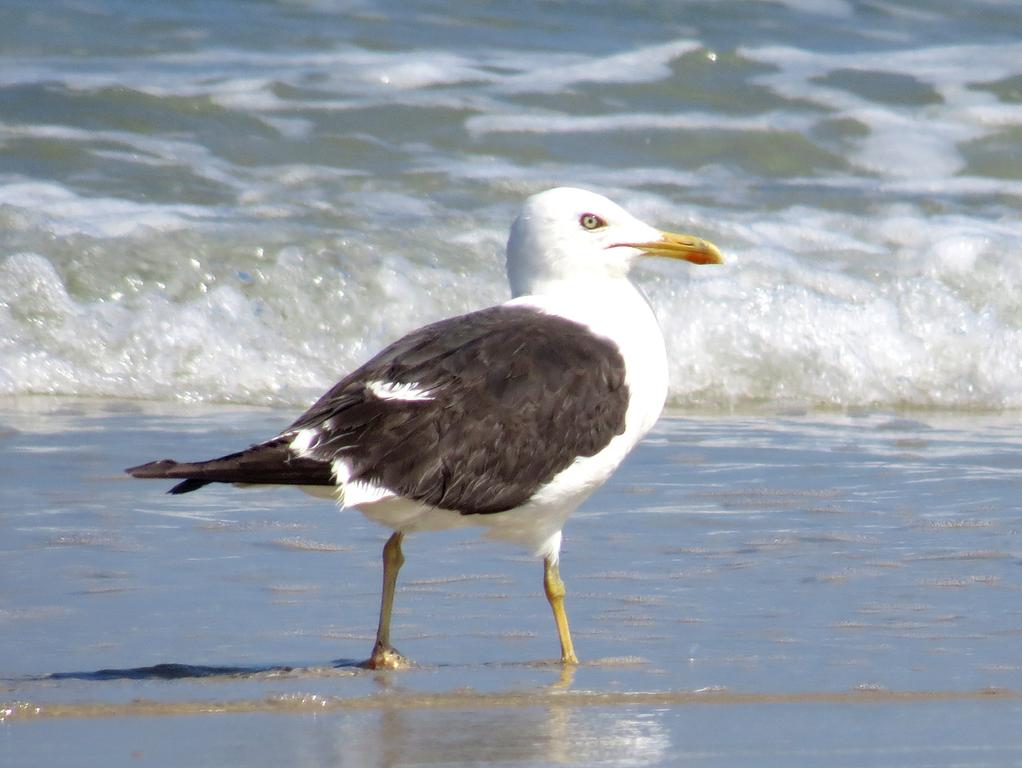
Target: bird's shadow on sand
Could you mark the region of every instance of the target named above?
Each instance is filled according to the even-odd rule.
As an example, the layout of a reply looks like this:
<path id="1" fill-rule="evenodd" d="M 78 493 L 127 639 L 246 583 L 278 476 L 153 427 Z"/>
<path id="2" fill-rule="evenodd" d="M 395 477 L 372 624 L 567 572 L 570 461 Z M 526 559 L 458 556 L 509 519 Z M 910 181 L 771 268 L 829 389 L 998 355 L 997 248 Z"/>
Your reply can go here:
<path id="1" fill-rule="evenodd" d="M 267 677 L 327 674 L 340 671 L 351 673 L 363 669 L 362 662 L 344 659 L 332 662 L 328 665 L 293 666 L 281 665 L 253 666 L 217 666 L 176 663 L 163 663 L 150 666 L 118 669 L 114 668 L 91 671 L 55 672 L 34 679 L 55 681 L 64 680 L 103 681 L 124 680 L 140 681 L 149 680 L 176 680 L 193 679 Z"/>
<path id="2" fill-rule="evenodd" d="M 199 665 L 180 663 L 163 663 L 150 666 L 126 668 L 107 668 L 91 671 L 77 671 L 57 672 L 17 679 L 23 681 L 66 681 L 73 680 L 97 682 L 110 681 L 192 680 L 294 678 L 317 678 L 355 675 L 368 673 L 381 680 L 389 679 L 388 670 L 371 670 L 365 660 L 339 659 L 322 664 L 294 665 Z M 574 666 L 565 666 L 556 660 L 484 663 L 483 667 L 493 668 L 502 667 L 549 669 L 557 671 L 561 678 L 559 685 L 571 680 L 575 670 Z M 634 659 L 609 659 L 590 663 L 590 665 L 640 663 Z M 424 669 L 419 664 L 412 664 L 408 669 Z M 432 669 L 448 668 L 449 664 L 441 664 Z"/>

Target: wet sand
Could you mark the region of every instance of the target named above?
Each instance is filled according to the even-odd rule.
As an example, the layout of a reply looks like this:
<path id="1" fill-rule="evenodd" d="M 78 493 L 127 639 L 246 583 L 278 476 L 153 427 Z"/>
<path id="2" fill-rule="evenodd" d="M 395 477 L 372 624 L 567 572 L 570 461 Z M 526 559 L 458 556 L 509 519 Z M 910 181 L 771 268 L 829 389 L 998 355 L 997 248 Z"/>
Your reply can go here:
<path id="1" fill-rule="evenodd" d="M 383 531 L 363 519 L 293 491 L 216 489 L 170 498 L 163 483 L 131 480 L 120 469 L 147 459 L 205 457 L 266 437 L 288 421 L 292 413 L 263 409 L 38 398 L 0 403 L 0 703 L 1 765 L 466 765 L 486 763 L 525 765 L 1022 765 L 1022 650 L 1022 441 L 1017 414 L 671 414 L 567 528 L 562 567 L 581 666 L 567 675 L 553 662 L 557 639 L 542 592 L 540 564 L 520 552 L 462 532 L 411 537 L 395 610 L 394 643 L 420 665 L 407 672 L 377 674 L 353 666 L 369 652 L 375 624 Z"/>

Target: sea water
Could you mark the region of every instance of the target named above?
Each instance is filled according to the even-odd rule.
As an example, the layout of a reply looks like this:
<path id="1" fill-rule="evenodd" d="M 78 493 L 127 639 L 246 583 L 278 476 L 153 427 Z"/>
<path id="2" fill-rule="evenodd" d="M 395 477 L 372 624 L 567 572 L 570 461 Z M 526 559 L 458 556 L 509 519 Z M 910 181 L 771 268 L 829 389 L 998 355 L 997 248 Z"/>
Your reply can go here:
<path id="1" fill-rule="evenodd" d="M 669 339 L 672 404 L 731 409 L 754 406 L 1022 408 L 1022 224 L 1022 9 L 1011 3 L 844 2 L 520 3 L 509 6 L 427 2 L 212 2 L 197 7 L 107 0 L 46 4 L 10 1 L 0 33 L 0 393 L 302 405 L 386 342 L 422 323 L 505 300 L 503 249 L 509 225 L 525 195 L 555 185 L 580 185 L 606 193 L 652 224 L 713 239 L 729 258 L 723 269 L 656 264 L 638 274 Z"/>

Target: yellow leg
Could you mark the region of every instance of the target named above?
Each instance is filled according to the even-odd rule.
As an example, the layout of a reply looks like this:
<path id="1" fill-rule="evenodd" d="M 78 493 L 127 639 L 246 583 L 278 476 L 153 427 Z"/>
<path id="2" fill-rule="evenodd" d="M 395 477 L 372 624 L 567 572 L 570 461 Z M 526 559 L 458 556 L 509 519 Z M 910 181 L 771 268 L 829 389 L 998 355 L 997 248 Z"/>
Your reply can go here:
<path id="1" fill-rule="evenodd" d="M 574 650 L 567 617 L 564 607 L 564 598 L 566 591 L 560 576 L 557 562 L 548 557 L 544 561 L 544 584 L 546 596 L 553 612 L 559 636 L 561 647 L 561 660 L 563 664 L 577 664 L 578 660 Z"/>
<path id="2" fill-rule="evenodd" d="M 396 531 L 388 540 L 383 549 L 383 585 L 378 628 L 376 640 L 371 657 L 363 664 L 370 669 L 397 669 L 411 666 L 410 662 L 390 644 L 390 626 L 398 573 L 404 561 L 401 545 L 404 535 Z"/>

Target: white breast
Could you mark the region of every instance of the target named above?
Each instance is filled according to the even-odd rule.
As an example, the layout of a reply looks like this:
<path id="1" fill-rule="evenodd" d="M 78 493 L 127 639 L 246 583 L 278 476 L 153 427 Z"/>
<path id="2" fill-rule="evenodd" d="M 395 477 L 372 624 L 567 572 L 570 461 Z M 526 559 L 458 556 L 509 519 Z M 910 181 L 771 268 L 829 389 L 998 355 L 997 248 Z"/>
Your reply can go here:
<path id="1" fill-rule="evenodd" d="M 625 430 L 594 456 L 578 458 L 572 465 L 559 473 L 523 507 L 507 516 L 506 521 L 496 521 L 491 536 L 518 541 L 536 550 L 537 554 L 556 558 L 560 543 L 560 531 L 570 514 L 604 483 L 632 449 L 657 421 L 665 404 L 668 382 L 666 353 L 662 333 L 648 302 L 629 281 L 615 281 L 609 285 L 584 286 L 569 293 L 556 292 L 540 297 L 525 296 L 513 300 L 508 304 L 530 306 L 574 320 L 591 328 L 593 332 L 610 339 L 617 345 L 625 361 L 630 400 L 626 415 Z"/>

